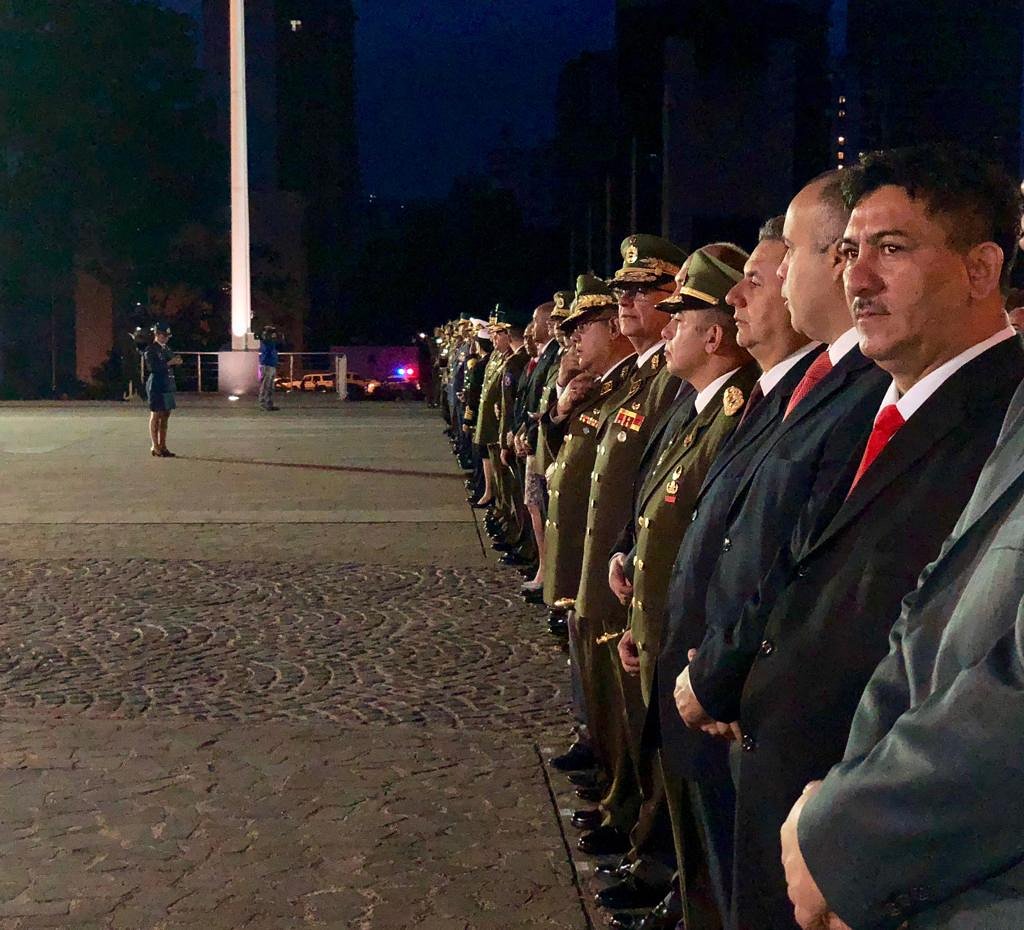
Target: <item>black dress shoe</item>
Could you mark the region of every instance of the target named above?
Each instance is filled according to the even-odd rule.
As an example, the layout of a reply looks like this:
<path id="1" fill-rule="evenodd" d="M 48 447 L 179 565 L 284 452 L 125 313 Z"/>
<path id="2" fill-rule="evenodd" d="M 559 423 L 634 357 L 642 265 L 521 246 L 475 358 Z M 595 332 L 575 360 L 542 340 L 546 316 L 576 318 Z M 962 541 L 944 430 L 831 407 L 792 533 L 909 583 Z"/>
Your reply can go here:
<path id="1" fill-rule="evenodd" d="M 674 930 L 682 919 L 682 912 L 678 887 L 674 887 L 672 891 L 657 905 L 649 912 L 641 915 L 623 914 L 613 915 L 609 921 L 609 926 L 621 930 Z"/>
<path id="2" fill-rule="evenodd" d="M 569 748 L 566 752 L 551 759 L 550 763 L 553 768 L 563 772 L 580 771 L 593 768 L 596 761 L 592 749 L 577 740 Z"/>
<path id="3" fill-rule="evenodd" d="M 523 566 L 529 564 L 529 560 L 525 558 L 513 550 L 514 551 L 508 551 L 498 560 L 501 565 L 508 567 L 514 567 Z"/>
<path id="4" fill-rule="evenodd" d="M 566 618 L 562 617 L 549 617 L 548 625 L 550 634 L 567 639 L 568 636 L 568 622 Z"/>
<path id="5" fill-rule="evenodd" d="M 627 833 L 611 826 L 601 826 L 581 836 L 577 843 L 578 849 L 586 854 L 598 856 L 603 855 L 622 855 L 628 851 L 631 844 Z"/>
<path id="6" fill-rule="evenodd" d="M 596 773 L 592 770 L 572 771 L 568 776 L 568 780 L 573 786 L 589 788 L 598 786 L 598 778 Z"/>
<path id="7" fill-rule="evenodd" d="M 630 874 L 633 864 L 626 856 L 621 859 L 613 862 L 602 863 L 597 865 L 594 870 L 597 877 L 608 879 L 621 880 Z"/>
<path id="8" fill-rule="evenodd" d="M 570 821 L 572 825 L 578 829 L 590 831 L 594 831 L 601 827 L 602 822 L 604 818 L 604 813 L 598 809 L 580 809 L 573 812 Z"/>
<path id="9" fill-rule="evenodd" d="M 598 803 L 604 796 L 605 790 L 595 785 L 595 786 L 580 787 L 575 790 L 576 797 L 585 802 L 592 803 Z"/>
<path id="10" fill-rule="evenodd" d="M 525 579 L 531 579 L 536 575 L 538 566 L 536 562 L 531 563 L 531 564 L 524 566 L 518 570 L 520 575 Z"/>
<path id="11" fill-rule="evenodd" d="M 623 880 L 599 891 L 595 896 L 595 902 L 601 907 L 612 910 L 633 910 L 643 908 L 652 908 L 663 900 L 668 889 L 665 885 L 651 886 L 640 881 L 628 874 Z"/>
<path id="12" fill-rule="evenodd" d="M 535 591 L 522 592 L 523 599 L 526 603 L 538 605 L 544 603 L 543 592 L 542 588 Z"/>

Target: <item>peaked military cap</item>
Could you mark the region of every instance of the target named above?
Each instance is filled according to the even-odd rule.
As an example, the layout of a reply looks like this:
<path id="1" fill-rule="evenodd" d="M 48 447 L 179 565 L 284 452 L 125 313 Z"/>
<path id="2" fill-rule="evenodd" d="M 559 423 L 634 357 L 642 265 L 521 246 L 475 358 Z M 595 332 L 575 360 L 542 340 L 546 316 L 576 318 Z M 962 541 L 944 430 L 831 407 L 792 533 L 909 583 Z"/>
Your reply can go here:
<path id="1" fill-rule="evenodd" d="M 649 285 L 663 283 L 672 278 L 677 274 L 687 257 L 687 253 L 666 239 L 657 236 L 637 234 L 624 239 L 619 249 L 624 263 L 609 282 L 612 288 Z"/>
<path id="2" fill-rule="evenodd" d="M 730 243 L 713 243 L 697 250 L 689 257 L 676 277 L 677 287 L 674 294 L 659 304 L 659 308 L 672 312 L 690 309 L 702 309 L 715 308 L 730 314 L 734 311 L 724 300 L 730 289 L 743 278 L 742 268 L 749 256 L 743 249 Z"/>
<path id="3" fill-rule="evenodd" d="M 575 295 L 568 315 L 560 324 L 562 331 L 567 333 L 583 322 L 601 313 L 617 309 L 617 301 L 611 290 L 605 282 L 591 273 L 578 276 Z"/>
<path id="4" fill-rule="evenodd" d="M 559 290 L 553 296 L 554 309 L 552 310 L 551 317 L 556 320 L 563 320 L 567 318 L 571 311 L 571 307 L 576 296 L 574 291 L 570 290 Z"/>
<path id="5" fill-rule="evenodd" d="M 499 303 L 495 307 L 490 316 L 488 323 L 488 328 L 492 334 L 497 331 L 507 330 L 512 325 L 508 317 L 508 312 L 504 305 Z"/>

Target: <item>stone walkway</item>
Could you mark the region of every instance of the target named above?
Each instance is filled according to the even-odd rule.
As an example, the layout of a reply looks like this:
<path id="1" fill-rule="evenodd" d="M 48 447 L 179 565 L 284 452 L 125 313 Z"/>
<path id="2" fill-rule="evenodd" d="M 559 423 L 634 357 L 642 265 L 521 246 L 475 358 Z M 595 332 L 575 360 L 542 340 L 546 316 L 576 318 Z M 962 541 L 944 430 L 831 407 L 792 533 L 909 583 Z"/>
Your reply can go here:
<path id="1" fill-rule="evenodd" d="M 83 467 L 99 475 L 103 463 L 89 458 L 94 426 L 109 438 L 96 446 L 100 458 L 119 455 L 118 411 L 99 410 L 96 424 L 78 410 L 74 444 L 51 442 L 46 420 L 68 412 L 32 412 L 30 453 L 3 446 L 6 411 L 0 410 L 0 467 L 16 477 L 0 490 L 0 616 L 0 930 L 127 928 L 131 930 L 284 930 L 301 927 L 450 930 L 525 928 L 584 930 L 588 923 L 539 747 L 562 744 L 567 729 L 565 656 L 545 631 L 544 615 L 516 598 L 514 577 L 481 560 L 458 559 L 437 526 L 439 509 L 459 505 L 460 484 L 438 478 L 417 495 L 415 476 L 388 478 L 408 517 L 372 538 L 396 557 L 383 564 L 350 545 L 348 560 L 323 558 L 336 525 L 312 521 L 291 552 L 255 560 L 252 548 L 279 528 L 250 522 L 246 545 L 232 556 L 232 527 L 206 524 L 198 541 L 181 528 L 176 558 L 129 557 L 112 527 L 122 520 L 145 536 L 170 530 L 132 518 L 133 504 L 145 499 L 150 462 L 128 468 L 121 511 L 110 488 L 99 493 L 112 522 L 79 527 L 52 522 L 54 514 L 96 505 L 74 481 L 52 487 L 40 504 L 24 492 L 40 468 L 55 482 Z M 368 410 L 306 414 L 290 423 L 288 460 L 353 464 L 322 441 Z M 437 428 L 426 411 L 389 409 L 382 416 L 404 428 L 400 438 L 358 446 L 359 467 L 400 467 L 407 443 Z M 301 510 L 303 471 L 284 468 L 274 475 L 284 510 Z M 245 507 L 227 476 L 200 495 L 226 509 Z M 415 467 L 441 475 L 452 467 L 438 437 L 435 453 L 419 453 Z M 29 530 L 48 522 L 62 532 L 41 549 Z M 342 506 L 356 514 L 359 494 L 337 477 Z M 203 412 L 203 436 L 216 446 L 217 417 Z M 183 485 L 188 462 L 170 462 Z M 364 531 L 349 521 L 347 541 L 357 540 Z M 476 534 L 467 514 L 457 532 Z M 313 489 L 326 500 L 332 489 L 320 481 Z M 237 434 L 236 415 L 223 422 Z"/>

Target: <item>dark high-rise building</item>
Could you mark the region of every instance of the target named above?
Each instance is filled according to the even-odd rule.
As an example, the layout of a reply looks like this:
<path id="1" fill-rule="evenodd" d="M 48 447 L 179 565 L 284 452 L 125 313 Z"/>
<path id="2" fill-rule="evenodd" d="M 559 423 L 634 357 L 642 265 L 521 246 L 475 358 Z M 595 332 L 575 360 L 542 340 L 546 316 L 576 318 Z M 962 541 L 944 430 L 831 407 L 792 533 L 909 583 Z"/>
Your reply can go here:
<path id="1" fill-rule="evenodd" d="M 354 215 L 359 192 L 359 179 L 355 111 L 354 36 L 356 19 L 351 0 L 246 0 L 247 78 L 254 272 L 260 259 L 260 242 L 281 255 L 294 248 L 296 235 L 302 246 L 301 260 L 290 277 L 301 273 L 307 308 L 304 328 L 309 346 L 337 343 L 339 323 L 346 309 L 346 280 L 354 245 Z M 219 102 L 219 131 L 226 144 L 229 131 L 229 70 L 228 0 L 204 0 L 204 64 L 213 98 Z"/>
<path id="2" fill-rule="evenodd" d="M 719 238 L 732 238 L 749 245 L 761 219 L 784 208 L 797 187 L 829 165 L 831 148 L 830 101 L 833 95 L 833 77 L 830 70 L 828 0 L 675 0 L 618 0 L 618 78 L 621 107 L 618 167 L 625 186 L 626 231 L 657 231 L 691 248 Z"/>
<path id="3" fill-rule="evenodd" d="M 845 160 L 855 159 L 860 151 L 939 140 L 955 141 L 987 152 L 1015 173 L 1021 171 L 1022 50 L 1024 45 L 1024 4 L 1019 0 L 994 0 L 973 4 L 952 0 L 884 0 L 846 0 L 837 12 L 846 14 L 846 86 L 835 103 L 837 113 L 843 111 L 836 133 L 846 141 Z"/>

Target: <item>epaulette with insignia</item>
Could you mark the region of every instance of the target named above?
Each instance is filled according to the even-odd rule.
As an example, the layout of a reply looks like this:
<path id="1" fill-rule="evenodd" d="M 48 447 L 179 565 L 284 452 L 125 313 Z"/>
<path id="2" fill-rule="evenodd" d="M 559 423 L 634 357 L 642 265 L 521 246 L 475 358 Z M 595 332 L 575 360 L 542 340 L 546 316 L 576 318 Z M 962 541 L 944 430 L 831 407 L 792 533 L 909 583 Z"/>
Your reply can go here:
<path id="1" fill-rule="evenodd" d="M 656 353 L 650 360 L 651 368 L 656 371 L 659 368 L 661 360 L 660 354 Z"/>
<path id="2" fill-rule="evenodd" d="M 614 386 L 611 380 L 603 383 L 601 387 L 599 396 L 604 396 L 608 394 L 613 390 Z"/>
<path id="3" fill-rule="evenodd" d="M 745 402 L 744 394 L 740 388 L 733 386 L 727 389 L 723 396 L 723 411 L 726 416 L 732 417 L 741 410 Z"/>

